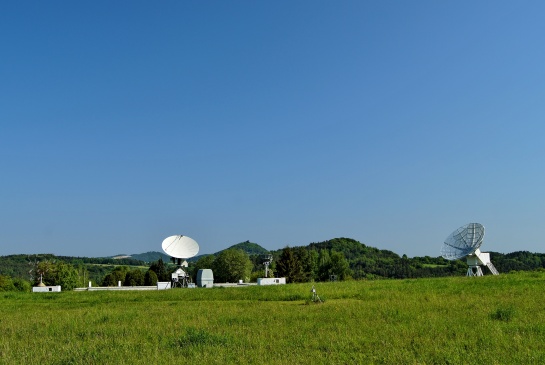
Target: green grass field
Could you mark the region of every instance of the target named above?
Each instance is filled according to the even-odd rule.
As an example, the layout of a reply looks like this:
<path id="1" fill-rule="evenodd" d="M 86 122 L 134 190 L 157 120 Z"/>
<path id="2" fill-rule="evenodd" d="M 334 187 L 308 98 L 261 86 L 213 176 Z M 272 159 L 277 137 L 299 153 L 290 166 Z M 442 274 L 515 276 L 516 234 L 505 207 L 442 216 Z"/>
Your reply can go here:
<path id="1" fill-rule="evenodd" d="M 183 289 L 163 291 L 30 293 L 0 293 L 0 329 L 0 364 L 166 364 L 182 363 L 208 364 L 441 364 L 545 364 L 545 272 L 532 272 L 496 276 L 401 280 L 359 281 L 315 284 L 317 292 L 325 302 L 321 304 L 310 303 L 312 284 L 296 284 L 283 286 L 200 289 Z"/>

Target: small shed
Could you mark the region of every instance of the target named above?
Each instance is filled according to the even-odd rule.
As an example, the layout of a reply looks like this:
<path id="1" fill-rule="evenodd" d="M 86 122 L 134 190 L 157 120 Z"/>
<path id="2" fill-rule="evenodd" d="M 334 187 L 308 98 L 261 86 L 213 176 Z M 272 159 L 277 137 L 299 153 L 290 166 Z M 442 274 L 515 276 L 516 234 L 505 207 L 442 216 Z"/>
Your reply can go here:
<path id="1" fill-rule="evenodd" d="M 157 290 L 164 290 L 171 289 L 171 282 L 157 282 Z"/>
<path id="2" fill-rule="evenodd" d="M 257 280 L 257 284 L 260 285 L 279 285 L 286 284 L 286 278 L 284 277 L 282 278 L 258 278 Z"/>
<path id="3" fill-rule="evenodd" d="M 211 288 L 213 287 L 214 278 L 213 275 L 213 271 L 210 269 L 200 269 L 197 274 L 197 278 L 196 282 L 198 287 Z"/>
<path id="4" fill-rule="evenodd" d="M 61 292 L 61 287 L 60 285 L 56 286 L 47 286 L 43 285 L 45 286 L 37 286 L 33 287 L 32 292 Z"/>

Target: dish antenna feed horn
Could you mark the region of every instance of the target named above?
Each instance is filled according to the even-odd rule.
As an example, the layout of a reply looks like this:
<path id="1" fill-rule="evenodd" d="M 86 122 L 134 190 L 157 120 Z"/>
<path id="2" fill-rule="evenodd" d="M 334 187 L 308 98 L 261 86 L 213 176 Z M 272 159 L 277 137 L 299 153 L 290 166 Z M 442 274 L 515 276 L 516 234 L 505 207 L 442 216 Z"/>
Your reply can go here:
<path id="1" fill-rule="evenodd" d="M 446 239 L 441 249 L 441 256 L 448 260 L 456 260 L 466 257 L 466 261 L 469 267 L 466 276 L 483 276 L 481 265 L 487 266 L 493 275 L 499 275 L 499 273 L 490 260 L 490 253 L 480 252 L 480 246 L 482 245 L 485 232 L 484 225 L 477 223 L 469 223 L 459 228 L 450 234 Z"/>

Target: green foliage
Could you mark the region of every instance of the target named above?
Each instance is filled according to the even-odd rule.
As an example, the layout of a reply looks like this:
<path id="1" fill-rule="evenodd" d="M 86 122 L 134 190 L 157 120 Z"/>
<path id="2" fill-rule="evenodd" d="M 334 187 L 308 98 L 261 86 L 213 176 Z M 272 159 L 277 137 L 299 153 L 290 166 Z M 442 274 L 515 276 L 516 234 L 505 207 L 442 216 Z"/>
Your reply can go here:
<path id="1" fill-rule="evenodd" d="M 333 275 L 339 280 L 344 280 L 348 278 L 350 274 L 349 263 L 341 252 L 331 251 L 330 257 L 331 267 L 331 275 Z"/>
<path id="2" fill-rule="evenodd" d="M 149 252 L 138 254 L 132 254 L 131 257 L 132 259 L 137 260 L 143 262 L 153 262 L 159 260 L 167 261 L 167 263 L 170 259 L 170 256 L 167 255 L 161 252 L 155 251 L 149 251 Z"/>
<path id="3" fill-rule="evenodd" d="M 236 282 L 239 280 L 249 281 L 252 265 L 247 254 L 244 251 L 236 249 L 230 249 L 220 252 L 213 261 L 214 282 Z"/>
<path id="4" fill-rule="evenodd" d="M 158 281 L 164 282 L 168 281 L 172 280 L 171 279 L 167 270 L 167 268 L 162 259 L 163 258 L 159 258 L 156 262 L 154 262 L 151 264 L 149 269 L 155 272 L 157 276 Z"/>
<path id="5" fill-rule="evenodd" d="M 0 291 L 15 291 L 15 287 L 11 278 L 7 276 L 3 275 L 0 275 Z"/>
<path id="6" fill-rule="evenodd" d="M 30 282 L 26 280 L 19 278 L 13 278 L 13 284 L 15 288 L 16 291 L 25 292 L 29 292 L 32 290 L 32 286 Z"/>
<path id="7" fill-rule="evenodd" d="M 73 265 L 61 261 L 57 262 L 47 261 L 42 261 L 37 265 L 36 270 L 35 285 L 40 284 L 40 274 L 44 284 L 50 286 L 60 285 L 62 289 L 66 291 L 74 289 L 77 285 L 79 276 L 77 271 Z"/>
<path id="8" fill-rule="evenodd" d="M 73 265 L 78 273 L 77 286 L 86 287 L 89 280 L 95 283 L 101 283 L 105 275 L 109 273 L 116 265 L 144 265 L 143 261 L 132 259 L 122 259 L 118 260 L 111 258 L 93 258 L 65 256 L 58 256 L 50 254 L 37 254 L 35 255 L 16 255 L 0 256 L 0 275 L 6 275 L 15 278 L 27 280 L 32 280 L 33 284 L 39 276 L 36 272 L 36 265 L 45 262 L 54 263 L 61 262 Z M 30 269 L 34 270 L 29 274 Z"/>
<path id="9" fill-rule="evenodd" d="M 329 252 L 327 249 L 320 249 L 318 256 L 318 268 L 317 279 L 320 281 L 329 281 L 330 277 L 332 274 L 332 264 Z"/>
<path id="10" fill-rule="evenodd" d="M 53 285 L 60 285 L 63 290 L 73 290 L 77 286 L 78 280 L 78 273 L 73 265 L 62 262 L 59 262 L 54 265 L 53 270 Z"/>
<path id="11" fill-rule="evenodd" d="M 142 270 L 138 269 L 134 269 L 126 273 L 124 283 L 125 286 L 143 286 L 145 282 L 145 276 Z"/>
<path id="12" fill-rule="evenodd" d="M 298 256 L 296 256 L 293 249 L 289 247 L 285 247 L 282 251 L 281 255 L 276 263 L 276 267 L 277 275 L 281 277 L 285 277 L 287 283 L 301 282 L 303 277 L 303 269 L 301 263 Z"/>
<path id="13" fill-rule="evenodd" d="M 126 276 L 130 269 L 126 266 L 118 266 L 113 269 L 110 273 L 105 276 L 102 282 L 102 286 L 118 286 L 119 281 L 124 284 Z"/>
<path id="14" fill-rule="evenodd" d="M 149 286 L 157 285 L 158 279 L 158 278 L 155 272 L 150 269 L 147 271 L 146 272 L 144 278 L 144 285 Z"/>
<path id="15" fill-rule="evenodd" d="M 196 283 L 197 275 L 198 271 L 202 269 L 212 269 L 214 265 L 215 256 L 213 255 L 204 255 L 199 258 L 199 260 L 194 263 L 191 267 L 191 275 L 194 283 L 195 281 Z"/>

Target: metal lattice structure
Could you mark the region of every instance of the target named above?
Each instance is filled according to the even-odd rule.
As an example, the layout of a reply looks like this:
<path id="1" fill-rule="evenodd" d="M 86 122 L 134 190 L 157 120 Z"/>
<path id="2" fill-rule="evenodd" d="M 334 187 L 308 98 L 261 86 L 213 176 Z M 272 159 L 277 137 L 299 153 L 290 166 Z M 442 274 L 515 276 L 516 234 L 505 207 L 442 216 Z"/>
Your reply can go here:
<path id="1" fill-rule="evenodd" d="M 269 267 L 272 262 L 273 258 L 274 257 L 270 254 L 263 254 L 265 255 L 261 255 L 261 258 L 262 262 L 265 267 L 265 278 L 268 278 L 269 272 Z"/>
<path id="2" fill-rule="evenodd" d="M 484 226 L 478 223 L 469 223 L 459 228 L 449 235 L 445 241 L 441 250 L 442 257 L 449 260 L 454 260 L 462 258 L 472 253 L 482 245 L 485 231 Z"/>
<path id="3" fill-rule="evenodd" d="M 490 260 L 490 253 L 481 252 L 480 247 L 483 242 L 485 231 L 484 226 L 478 223 L 469 223 L 459 228 L 449 235 L 442 246 L 441 253 L 442 257 L 449 260 L 457 260 L 465 257 L 469 267 L 466 276 L 483 276 L 481 265 L 487 266 L 493 275 L 498 275 L 499 273 Z"/>

